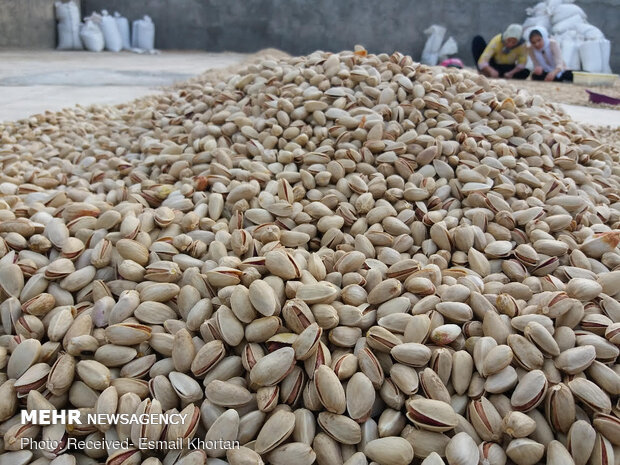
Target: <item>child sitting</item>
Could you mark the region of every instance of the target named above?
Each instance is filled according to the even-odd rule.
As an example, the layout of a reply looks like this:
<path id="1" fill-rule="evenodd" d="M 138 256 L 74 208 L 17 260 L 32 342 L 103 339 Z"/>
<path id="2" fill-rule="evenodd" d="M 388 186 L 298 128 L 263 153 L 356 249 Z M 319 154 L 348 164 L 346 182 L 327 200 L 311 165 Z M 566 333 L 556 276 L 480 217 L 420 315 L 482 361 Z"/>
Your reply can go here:
<path id="1" fill-rule="evenodd" d="M 535 67 L 532 76 L 532 80 L 557 81 L 573 81 L 573 76 L 572 71 L 566 70 L 566 66 L 563 60 L 560 48 L 557 41 L 549 38 L 545 28 L 536 26 L 529 34 L 529 40 L 531 44 L 529 52 L 530 56 Z"/>

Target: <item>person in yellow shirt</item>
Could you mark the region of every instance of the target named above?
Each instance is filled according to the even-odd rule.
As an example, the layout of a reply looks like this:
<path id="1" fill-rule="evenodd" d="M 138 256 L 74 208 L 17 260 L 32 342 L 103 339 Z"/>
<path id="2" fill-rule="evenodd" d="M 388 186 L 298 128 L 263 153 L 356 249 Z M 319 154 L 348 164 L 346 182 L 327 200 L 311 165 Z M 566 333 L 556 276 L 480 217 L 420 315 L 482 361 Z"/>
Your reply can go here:
<path id="1" fill-rule="evenodd" d="M 474 37 L 472 44 L 472 52 L 479 71 L 487 77 L 513 79 L 526 79 L 531 72 L 525 68 L 528 55 L 528 51 L 526 43 L 522 36 L 523 32 L 522 26 L 518 24 L 510 24 L 503 33 L 495 35 L 488 44 L 480 35 Z"/>

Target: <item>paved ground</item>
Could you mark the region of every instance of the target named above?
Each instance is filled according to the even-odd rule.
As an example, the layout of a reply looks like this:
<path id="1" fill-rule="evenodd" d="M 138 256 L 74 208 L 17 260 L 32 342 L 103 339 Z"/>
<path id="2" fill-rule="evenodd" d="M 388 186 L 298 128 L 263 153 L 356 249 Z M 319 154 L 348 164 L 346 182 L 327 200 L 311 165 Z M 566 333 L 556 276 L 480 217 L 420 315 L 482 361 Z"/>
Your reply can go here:
<path id="1" fill-rule="evenodd" d="M 104 52 L 98 53 L 63 51 L 46 51 L 0 50 L 0 121 L 20 119 L 47 110 L 56 110 L 77 104 L 112 104 L 124 102 L 158 91 L 162 87 L 188 78 L 210 69 L 226 67 L 243 61 L 248 55 L 232 53 L 182 52 L 166 51 L 156 55 L 140 55 L 128 52 L 114 53 Z M 563 104 L 564 108 L 577 121 L 594 125 L 620 127 L 620 110 L 603 109 Z"/>
<path id="2" fill-rule="evenodd" d="M 617 128 L 620 127 L 620 110 L 614 110 L 602 108 L 596 108 L 565 104 L 561 104 L 567 113 L 575 120 L 580 122 L 598 126 L 609 126 L 613 128 Z"/>
<path id="3" fill-rule="evenodd" d="M 65 51 L 40 51 L 0 50 L 0 121 L 18 119 L 47 110 L 57 110 L 77 104 L 113 104 L 128 101 L 158 91 L 160 87 L 189 78 L 209 69 L 226 67 L 241 62 L 247 55 L 231 53 L 182 52 L 163 52 L 157 55 L 141 55 L 129 52 L 113 53 L 105 52 L 97 53 Z"/>

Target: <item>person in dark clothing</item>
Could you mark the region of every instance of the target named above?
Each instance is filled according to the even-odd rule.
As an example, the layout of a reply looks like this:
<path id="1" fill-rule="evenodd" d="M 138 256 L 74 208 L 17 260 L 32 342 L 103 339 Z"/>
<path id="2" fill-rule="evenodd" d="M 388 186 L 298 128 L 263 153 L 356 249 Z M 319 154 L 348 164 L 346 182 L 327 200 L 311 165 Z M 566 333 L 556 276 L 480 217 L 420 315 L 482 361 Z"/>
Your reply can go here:
<path id="1" fill-rule="evenodd" d="M 523 31 L 521 26 L 517 24 L 511 24 L 502 34 L 498 34 L 487 44 L 485 40 L 479 35 L 475 37 L 472 42 L 472 51 L 475 62 L 476 61 L 479 72 L 488 77 L 497 78 L 501 77 L 508 79 L 526 79 L 530 73 L 525 67 L 527 60 L 527 46 L 522 36 Z"/>

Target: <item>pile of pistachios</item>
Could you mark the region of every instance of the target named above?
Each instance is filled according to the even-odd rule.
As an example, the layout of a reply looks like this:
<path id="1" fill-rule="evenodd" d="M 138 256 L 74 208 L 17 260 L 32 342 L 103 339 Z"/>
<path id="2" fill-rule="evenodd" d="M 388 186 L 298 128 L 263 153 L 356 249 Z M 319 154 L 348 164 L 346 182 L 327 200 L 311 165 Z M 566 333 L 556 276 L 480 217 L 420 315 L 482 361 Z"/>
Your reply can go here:
<path id="1" fill-rule="evenodd" d="M 117 106 L 77 107 L 0 125 L 0 465 L 135 465 L 291 465 L 440 465 L 587 465 L 616 465 L 620 459 L 620 369 L 617 363 L 620 341 L 620 148 L 604 144 L 543 99 L 467 71 L 424 66 L 399 53 L 373 55 L 358 47 L 338 53 L 317 52 L 301 57 L 265 59 L 223 79 L 197 79 L 170 91 Z M 127 424 L 86 421 L 90 415 L 181 415 L 178 423 Z M 78 410 L 82 423 L 44 425 L 22 420 L 22 412 Z"/>

